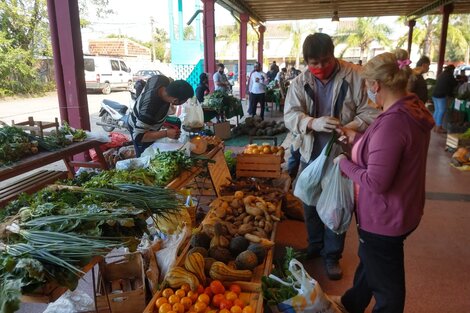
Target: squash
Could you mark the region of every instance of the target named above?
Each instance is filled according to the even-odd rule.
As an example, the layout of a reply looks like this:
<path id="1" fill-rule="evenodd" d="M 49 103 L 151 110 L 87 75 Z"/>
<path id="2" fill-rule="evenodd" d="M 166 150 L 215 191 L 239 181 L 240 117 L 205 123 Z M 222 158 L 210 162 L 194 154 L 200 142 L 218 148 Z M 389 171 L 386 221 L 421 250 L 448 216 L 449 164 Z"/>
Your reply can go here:
<path id="1" fill-rule="evenodd" d="M 214 262 L 211 267 L 210 272 L 210 277 L 213 279 L 223 281 L 250 281 L 252 277 L 252 270 L 237 270 L 233 269 L 221 262 Z"/>
<path id="2" fill-rule="evenodd" d="M 258 261 L 258 265 L 262 263 L 263 263 L 267 253 L 266 249 L 260 244 L 255 243 L 251 243 L 248 247 L 247 251 L 251 251 L 255 253 L 257 257 Z"/>
<path id="3" fill-rule="evenodd" d="M 226 263 L 232 259 L 232 256 L 229 250 L 226 248 L 221 247 L 217 246 L 210 249 L 209 250 L 209 256 L 219 261 Z"/>
<path id="4" fill-rule="evenodd" d="M 196 291 L 198 287 L 199 283 L 199 281 L 197 277 L 192 273 L 188 271 L 181 267 L 174 267 L 166 274 L 165 279 L 169 286 L 173 288 L 179 288 L 185 283 L 189 284 L 192 291 Z"/>
<path id="5" fill-rule="evenodd" d="M 258 264 L 258 259 L 255 253 L 252 251 L 247 250 L 239 254 L 235 260 L 236 268 L 242 270 L 253 270 Z"/>
<path id="6" fill-rule="evenodd" d="M 194 253 L 200 253 L 203 257 L 207 257 L 208 255 L 208 250 L 202 247 L 195 247 L 193 248 L 188 251 L 188 255 Z"/>
<path id="7" fill-rule="evenodd" d="M 230 242 L 229 249 L 233 256 L 235 257 L 239 255 L 239 254 L 247 249 L 250 243 L 245 237 L 241 236 L 237 237 L 234 237 Z"/>
<path id="8" fill-rule="evenodd" d="M 190 245 L 193 247 L 202 247 L 209 250 L 211 238 L 205 233 L 203 232 L 199 232 L 194 234 L 193 234 L 190 241 Z"/>
<path id="9" fill-rule="evenodd" d="M 187 255 L 184 263 L 184 267 L 189 271 L 196 275 L 196 276 L 201 284 L 204 285 L 206 281 L 206 278 L 204 270 L 204 258 L 201 254 L 196 252 L 196 253 L 189 254 Z"/>
<path id="10" fill-rule="evenodd" d="M 209 257 L 208 258 L 204 258 L 204 268 L 205 274 L 206 276 L 210 276 L 210 269 L 213 263 L 218 261 L 216 259 Z"/>

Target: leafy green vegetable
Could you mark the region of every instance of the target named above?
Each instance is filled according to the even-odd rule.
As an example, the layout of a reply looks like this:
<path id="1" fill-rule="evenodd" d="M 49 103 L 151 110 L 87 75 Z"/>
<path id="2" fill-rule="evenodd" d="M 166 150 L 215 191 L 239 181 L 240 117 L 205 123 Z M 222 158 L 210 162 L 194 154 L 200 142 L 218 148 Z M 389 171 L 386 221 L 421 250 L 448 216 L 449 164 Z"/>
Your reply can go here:
<path id="1" fill-rule="evenodd" d="M 5 125 L 0 128 L 0 166 L 4 166 L 17 161 L 27 155 L 37 152 L 37 146 L 31 142 L 29 135 L 20 128 Z"/>
<path id="2" fill-rule="evenodd" d="M 150 172 L 155 175 L 155 184 L 159 186 L 165 186 L 178 176 L 182 171 L 189 169 L 193 166 L 193 161 L 190 157 L 186 156 L 184 152 L 179 150 L 171 151 L 159 152 L 151 159 L 149 167 Z"/>
<path id="3" fill-rule="evenodd" d="M 223 115 L 227 119 L 231 118 L 238 115 L 238 116 L 243 117 L 243 111 L 240 99 L 237 98 L 222 91 L 216 91 L 206 96 L 205 96 L 204 100 L 203 107 L 209 108 L 215 110 L 218 114 Z"/>

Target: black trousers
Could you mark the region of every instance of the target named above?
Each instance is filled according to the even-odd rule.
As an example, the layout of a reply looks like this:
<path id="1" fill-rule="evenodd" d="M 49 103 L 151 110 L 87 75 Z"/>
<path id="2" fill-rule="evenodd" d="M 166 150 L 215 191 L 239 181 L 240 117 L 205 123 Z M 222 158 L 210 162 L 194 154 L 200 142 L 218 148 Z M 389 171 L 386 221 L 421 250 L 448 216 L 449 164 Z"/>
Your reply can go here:
<path id="1" fill-rule="evenodd" d="M 248 114 L 252 115 L 252 116 L 256 115 L 257 104 L 260 103 L 261 109 L 260 116 L 263 120 L 264 118 L 265 104 L 265 93 L 258 94 L 250 93 L 249 98 L 249 103 Z"/>
<path id="2" fill-rule="evenodd" d="M 384 236 L 375 234 L 358 229 L 360 241 L 359 246 L 359 252 L 360 262 L 356 270 L 353 285 L 342 297 L 341 300 L 346 309 L 350 313 L 363 313 L 371 301 L 372 296 L 374 296 L 376 303 L 373 309 L 372 313 L 402 313 L 404 309 L 406 291 L 405 290 L 404 256 L 403 245 L 404 241 L 409 234 L 401 236 L 395 237 Z"/>

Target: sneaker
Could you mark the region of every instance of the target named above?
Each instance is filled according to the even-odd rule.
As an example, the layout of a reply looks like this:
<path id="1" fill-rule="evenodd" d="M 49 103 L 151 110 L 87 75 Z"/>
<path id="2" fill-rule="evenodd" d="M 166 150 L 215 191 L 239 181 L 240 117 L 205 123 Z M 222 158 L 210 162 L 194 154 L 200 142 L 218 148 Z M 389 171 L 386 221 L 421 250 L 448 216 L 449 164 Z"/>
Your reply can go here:
<path id="1" fill-rule="evenodd" d="M 342 274 L 343 276 L 342 270 L 339 264 L 339 261 L 335 260 L 329 260 L 325 262 L 326 273 L 330 280 L 339 280 L 342 278 Z"/>
<path id="2" fill-rule="evenodd" d="M 348 312 L 344 306 L 341 301 L 341 296 L 333 296 L 329 295 L 330 300 L 334 303 L 341 313 L 348 313 Z"/>

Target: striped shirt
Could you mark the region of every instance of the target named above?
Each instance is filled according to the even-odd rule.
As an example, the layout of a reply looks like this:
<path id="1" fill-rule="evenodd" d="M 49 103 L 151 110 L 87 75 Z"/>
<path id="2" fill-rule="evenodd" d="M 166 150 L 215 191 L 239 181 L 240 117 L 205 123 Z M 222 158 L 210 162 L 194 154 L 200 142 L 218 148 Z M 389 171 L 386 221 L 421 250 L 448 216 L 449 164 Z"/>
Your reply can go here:
<path id="1" fill-rule="evenodd" d="M 140 143 L 144 134 L 148 131 L 158 131 L 162 126 L 167 116 L 170 105 L 158 96 L 158 90 L 163 87 L 167 87 L 171 81 L 165 76 L 161 75 L 157 75 L 151 77 L 137 99 L 135 104 L 129 116 L 128 123 L 128 127 L 132 137 L 135 142 Z"/>

